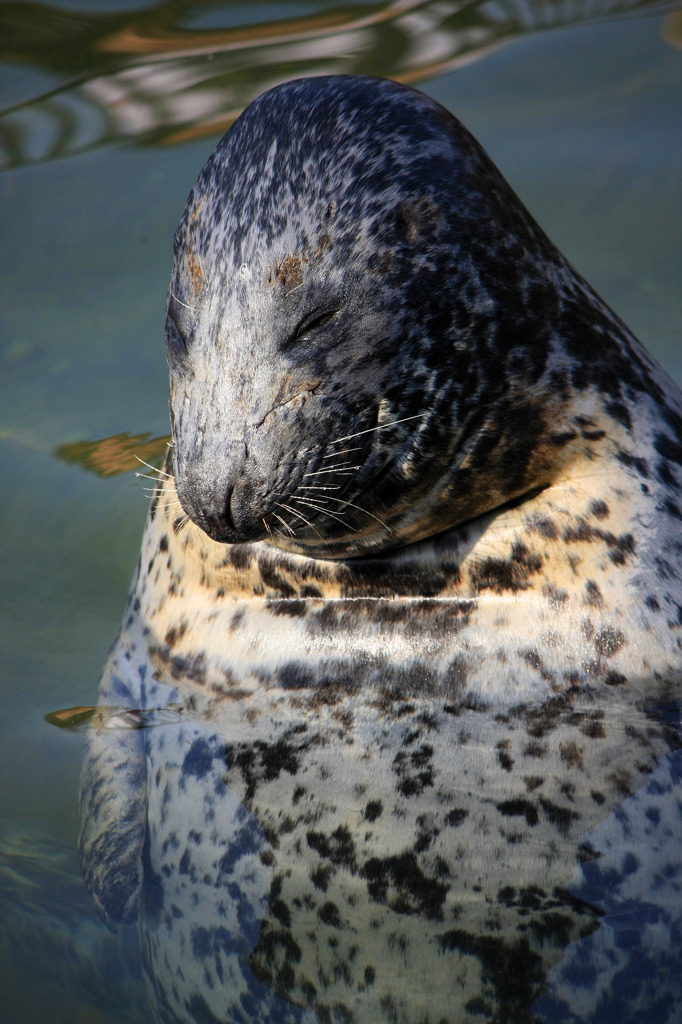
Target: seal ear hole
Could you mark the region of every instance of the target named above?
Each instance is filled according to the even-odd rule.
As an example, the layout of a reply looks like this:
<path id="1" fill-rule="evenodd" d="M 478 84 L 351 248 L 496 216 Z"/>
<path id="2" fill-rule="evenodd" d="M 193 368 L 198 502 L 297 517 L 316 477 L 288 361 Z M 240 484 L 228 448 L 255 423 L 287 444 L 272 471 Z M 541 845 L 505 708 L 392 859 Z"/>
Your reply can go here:
<path id="1" fill-rule="evenodd" d="M 420 234 L 418 222 L 414 215 L 414 209 L 406 205 L 401 205 L 396 212 L 396 221 L 395 225 L 398 238 L 408 244 L 413 245 L 419 240 Z"/>

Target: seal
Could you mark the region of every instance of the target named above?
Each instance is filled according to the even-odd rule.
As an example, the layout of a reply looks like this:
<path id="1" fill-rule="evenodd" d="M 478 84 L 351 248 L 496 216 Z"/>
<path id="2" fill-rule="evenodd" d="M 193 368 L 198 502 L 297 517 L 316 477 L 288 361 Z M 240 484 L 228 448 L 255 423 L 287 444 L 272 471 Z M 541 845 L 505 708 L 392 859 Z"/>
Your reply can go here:
<path id="1" fill-rule="evenodd" d="M 112 925 L 138 921 L 144 969 L 156 1015 L 165 1021 L 425 1021 L 530 1020 L 543 991 L 550 1007 L 600 1014 L 612 985 L 581 981 L 582 945 L 564 973 L 557 967 L 568 942 L 584 943 L 599 928 L 602 958 L 628 978 L 626 1003 L 645 1016 L 654 1003 L 672 1023 L 682 1003 L 678 969 L 658 970 L 679 929 L 679 903 L 655 894 L 675 868 L 682 816 L 677 799 L 682 602 L 678 485 L 682 456 L 682 396 L 628 330 L 558 253 L 466 130 L 434 101 L 394 82 L 333 76 L 276 87 L 249 107 L 218 146 L 191 193 L 178 231 L 166 322 L 173 444 L 158 476 L 126 615 L 99 686 L 107 723 L 89 735 L 82 775 L 80 856 L 83 873 L 101 915 Z M 604 889 L 647 904 L 652 973 L 634 990 L 632 965 L 645 963 L 636 944 L 624 950 L 618 925 L 600 926 Z M 602 888 L 588 863 L 609 853 Z M 576 896 L 570 883 L 580 861 L 585 866 Z M 609 848 L 615 818 L 622 835 L 617 850 Z"/>

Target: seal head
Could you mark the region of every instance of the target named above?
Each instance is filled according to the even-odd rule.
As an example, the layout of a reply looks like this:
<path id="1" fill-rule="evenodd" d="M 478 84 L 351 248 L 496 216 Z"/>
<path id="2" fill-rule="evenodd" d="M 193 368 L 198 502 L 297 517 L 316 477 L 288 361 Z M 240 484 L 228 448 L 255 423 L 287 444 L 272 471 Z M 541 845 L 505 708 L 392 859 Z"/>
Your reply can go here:
<path id="1" fill-rule="evenodd" d="M 432 536 L 547 485 L 574 455 L 575 389 L 596 388 L 606 409 L 622 407 L 621 381 L 649 393 L 656 387 L 621 323 L 581 280 L 531 218 L 479 145 L 455 118 L 430 98 L 392 81 L 342 76 L 299 80 L 271 90 L 251 105 L 222 140 L 199 176 L 178 229 L 166 327 L 176 484 L 184 510 L 215 541 L 237 543 L 268 539 L 281 548 L 315 557 L 342 558 L 393 548 Z"/>

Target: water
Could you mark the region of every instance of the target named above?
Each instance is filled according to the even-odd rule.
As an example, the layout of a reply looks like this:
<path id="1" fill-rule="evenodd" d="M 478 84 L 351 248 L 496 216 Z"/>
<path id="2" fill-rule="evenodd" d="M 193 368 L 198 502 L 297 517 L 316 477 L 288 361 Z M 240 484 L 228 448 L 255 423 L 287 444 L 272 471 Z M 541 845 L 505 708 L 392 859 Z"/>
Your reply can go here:
<path id="1" fill-rule="evenodd" d="M 84 469 L 77 444 L 126 435 L 162 437 L 168 432 L 162 317 L 171 258 L 171 241 L 187 192 L 231 113 L 274 80 L 315 71 L 341 70 L 403 75 L 443 102 L 473 131 L 553 240 L 641 338 L 677 381 L 682 383 L 681 300 L 682 16 L 670 5 L 616 10 L 544 5 L 414 5 L 394 19 L 379 19 L 382 8 L 299 4 L 163 6 L 149 10 L 80 3 L 77 8 L 7 5 L 0 9 L 0 104 L 0 143 L 8 165 L 0 178 L 0 353 L 1 571 L 1 735 L 0 878 L 3 912 L 0 933 L 3 1022 L 132 1021 L 149 1019 L 134 929 L 113 936 L 97 921 L 75 865 L 82 733 L 57 730 L 43 716 L 56 708 L 93 704 L 105 655 L 117 631 L 137 554 L 146 505 L 140 486 L 131 474 L 105 475 Z M 540 1010 L 551 1020 L 582 1019 L 579 1002 L 568 1016 L 557 1001 L 569 974 L 608 989 L 613 973 L 596 937 L 576 949 Z M 626 915 L 622 901 L 623 943 L 652 942 L 651 905 L 633 898 Z M 641 972 L 651 968 L 652 1003 L 644 1020 L 667 1019 L 653 1001 L 680 963 L 662 956 L 656 966 L 640 957 Z M 660 888 L 670 909 L 668 949 L 678 949 L 679 891 L 669 872 Z M 125 464 L 120 443 L 98 448 L 100 469 Z M 677 767 L 666 764 L 654 783 L 674 800 Z M 597 840 L 619 856 L 618 828 L 610 819 Z M 589 877 L 579 895 L 589 901 Z M 278 18 L 277 33 L 264 32 Z"/>

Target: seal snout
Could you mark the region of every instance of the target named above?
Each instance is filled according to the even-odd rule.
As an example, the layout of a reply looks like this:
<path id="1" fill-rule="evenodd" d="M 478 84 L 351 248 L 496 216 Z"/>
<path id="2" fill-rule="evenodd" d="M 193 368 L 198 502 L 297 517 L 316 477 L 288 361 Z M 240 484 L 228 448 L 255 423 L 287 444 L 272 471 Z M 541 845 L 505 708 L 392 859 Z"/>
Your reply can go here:
<path id="1" fill-rule="evenodd" d="M 242 464 L 219 476 L 202 473 L 199 465 L 176 467 L 176 483 L 178 496 L 185 511 L 194 523 L 213 540 L 219 543 L 246 543 L 267 538 L 267 531 L 263 521 L 266 503 L 267 483 L 263 476 L 252 477 L 246 471 Z"/>
<path id="2" fill-rule="evenodd" d="M 217 499 L 199 510 L 197 517 L 191 516 L 210 538 L 220 543 L 246 543 L 264 539 L 267 535 L 263 514 L 264 498 L 262 488 L 247 478 L 238 479 L 230 484 Z"/>

